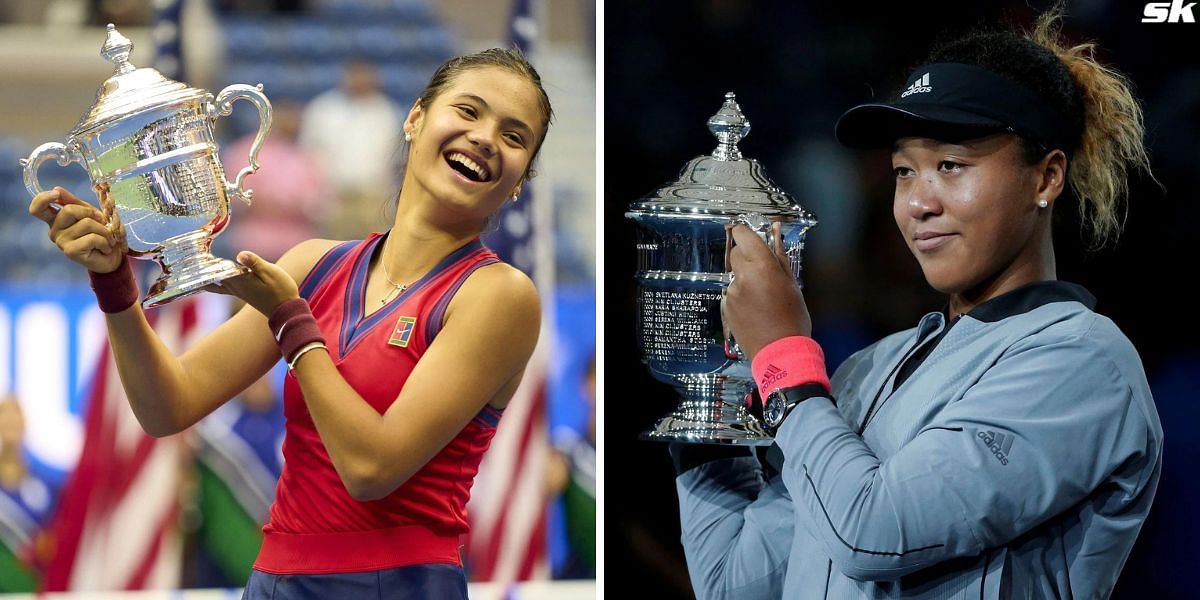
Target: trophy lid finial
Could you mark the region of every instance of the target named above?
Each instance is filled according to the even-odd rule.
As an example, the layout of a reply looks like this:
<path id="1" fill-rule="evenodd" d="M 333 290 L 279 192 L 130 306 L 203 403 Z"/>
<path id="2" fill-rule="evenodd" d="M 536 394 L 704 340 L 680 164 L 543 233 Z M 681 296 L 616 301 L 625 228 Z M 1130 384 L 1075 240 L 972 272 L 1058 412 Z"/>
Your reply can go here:
<path id="1" fill-rule="evenodd" d="M 107 37 L 101 49 L 100 55 L 115 65 L 115 74 L 123 74 L 133 71 L 136 67 L 129 62 L 129 57 L 133 48 L 133 42 L 117 30 L 111 22 L 107 27 Z"/>
<path id="2" fill-rule="evenodd" d="M 189 87 L 182 83 L 165 77 L 153 67 L 139 68 L 128 61 L 134 45 L 130 39 L 120 33 L 113 24 L 107 24 L 107 36 L 98 54 L 114 66 L 114 72 L 104 82 L 97 91 L 94 102 L 71 132 L 73 136 L 89 132 L 147 110 L 168 106 L 176 107 L 171 110 L 185 110 L 182 104 L 205 96 L 207 92 Z"/>
<path id="3" fill-rule="evenodd" d="M 736 101 L 736 93 L 727 91 L 722 108 L 707 121 L 709 130 L 717 137 L 719 143 L 712 153 L 713 158 L 725 161 L 741 160 L 742 156 L 737 146 L 738 142 L 749 134 L 751 126 L 750 121 L 745 117 Z"/>
<path id="4" fill-rule="evenodd" d="M 780 188 L 768 177 L 764 168 L 758 161 L 742 155 L 737 145 L 749 133 L 751 125 L 738 104 L 734 92 L 728 92 L 719 111 L 707 121 L 708 128 L 720 143 L 711 153 L 695 157 L 684 165 L 678 178 L 634 202 L 626 215 L 641 215 L 647 218 L 669 215 L 692 218 L 704 215 L 722 219 L 756 213 L 773 221 L 804 222 L 815 224 L 815 218 L 790 195 Z"/>

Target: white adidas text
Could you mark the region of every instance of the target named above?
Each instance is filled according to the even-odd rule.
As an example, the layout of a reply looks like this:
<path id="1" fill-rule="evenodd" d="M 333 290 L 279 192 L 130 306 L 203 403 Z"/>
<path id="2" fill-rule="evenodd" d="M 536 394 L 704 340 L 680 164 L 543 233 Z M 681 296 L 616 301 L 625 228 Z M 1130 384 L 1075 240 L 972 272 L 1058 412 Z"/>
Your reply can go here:
<path id="1" fill-rule="evenodd" d="M 915 81 L 901 94 L 901 98 L 903 98 L 913 94 L 931 92 L 932 88 L 930 84 L 930 73 L 926 73 Z"/>

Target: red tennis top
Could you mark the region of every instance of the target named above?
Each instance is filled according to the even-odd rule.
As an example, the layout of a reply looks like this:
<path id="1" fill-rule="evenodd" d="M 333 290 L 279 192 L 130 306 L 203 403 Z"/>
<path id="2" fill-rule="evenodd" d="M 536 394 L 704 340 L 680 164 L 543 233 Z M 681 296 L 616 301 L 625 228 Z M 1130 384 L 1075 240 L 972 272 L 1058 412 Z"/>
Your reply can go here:
<path id="1" fill-rule="evenodd" d="M 293 373 L 285 379 L 284 406 L 287 428 L 282 450 L 285 461 L 255 569 L 276 574 L 354 572 L 433 563 L 461 564 L 458 538 L 468 531 L 465 508 L 475 474 L 494 433 L 501 413 L 487 405 L 452 441 L 401 486 L 384 498 L 363 502 L 353 499 L 344 487 L 319 436 Z M 307 299 L 326 340 L 332 361 L 346 380 L 378 413 L 384 413 L 400 392 L 413 369 L 440 330 L 449 301 L 473 271 L 500 260 L 477 239 L 449 255 L 423 277 L 380 309 L 363 319 L 367 275 L 372 256 L 386 236 L 378 232 L 361 241 L 344 242 L 330 250 L 316 264 L 301 285 L 300 294 Z"/>

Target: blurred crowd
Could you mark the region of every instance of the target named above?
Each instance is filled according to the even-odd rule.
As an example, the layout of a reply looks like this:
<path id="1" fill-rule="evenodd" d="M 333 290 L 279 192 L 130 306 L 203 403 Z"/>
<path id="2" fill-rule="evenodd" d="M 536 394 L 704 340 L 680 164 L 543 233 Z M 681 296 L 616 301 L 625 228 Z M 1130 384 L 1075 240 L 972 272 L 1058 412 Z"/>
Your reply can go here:
<path id="1" fill-rule="evenodd" d="M 455 36 L 427 0 L 210 0 L 205 7 L 219 25 L 224 61 L 212 86 L 262 82 L 274 108 L 271 131 L 258 154 L 259 171 L 246 180 L 255 193 L 249 206 L 234 200 L 230 227 L 215 239 L 213 254 L 228 257 L 247 249 L 273 261 L 298 242 L 309 238 L 357 239 L 390 226 L 399 185 L 403 117 L 436 66 L 459 50 Z M 181 581 L 188 587 L 242 586 L 254 559 L 282 460 L 282 369 L 277 369 L 187 434 L 188 466 L 180 482 L 180 529 L 184 534 Z M 558 278 L 577 285 L 561 293 L 571 326 L 554 333 L 565 355 L 556 359 L 550 385 L 556 451 L 547 477 L 553 574 L 579 578 L 595 578 L 595 491 L 594 366 L 583 366 L 594 352 L 594 291 L 591 267 Z M 41 581 L 40 567 L 54 542 L 43 533 L 69 474 L 40 462 L 23 441 L 22 404 L 39 400 L 9 395 L 0 400 L 0 593 L 37 590 Z M 41 140 L 8 134 L 0 116 L 0 233 L 0 316 L 6 319 L 4 290 L 61 288 L 83 293 L 86 273 L 62 257 L 24 210 L 29 200 L 19 163 Z M 112 22 L 124 27 L 152 27 L 155 44 L 162 44 L 154 10 L 168 4 L 114 0 L 52 0 L 44 3 L 0 2 L 0 27 L 92 27 Z M 218 120 L 217 137 L 226 178 L 232 179 L 248 162 L 258 125 L 253 113 L 237 104 L 232 118 Z M 60 168 L 49 160 L 39 172 L 44 186 L 61 185 L 91 199 L 90 182 L 78 164 Z M 561 243 L 557 263 L 575 268 L 592 260 L 580 258 L 578 244 Z M 169 77 L 191 83 L 185 61 L 163 63 L 161 53 L 154 65 Z M 137 66 L 150 66 L 153 49 L 136 47 L 132 59 Z M 553 194 L 578 202 L 581 190 L 551 187 Z M 68 131 L 46 131 L 43 139 L 61 141 Z M 82 420 L 81 399 L 71 399 L 72 408 Z M 11 384 L 11 376 L 0 377 L 0 393 Z M 0 325 L 0 337 L 12 334 Z"/>

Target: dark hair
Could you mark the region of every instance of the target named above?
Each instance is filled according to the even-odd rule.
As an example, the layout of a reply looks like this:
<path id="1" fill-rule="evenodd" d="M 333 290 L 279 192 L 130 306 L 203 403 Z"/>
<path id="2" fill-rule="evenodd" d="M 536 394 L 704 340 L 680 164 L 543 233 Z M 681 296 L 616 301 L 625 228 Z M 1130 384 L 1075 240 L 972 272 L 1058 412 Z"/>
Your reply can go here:
<path id="1" fill-rule="evenodd" d="M 518 48 L 492 48 L 476 53 L 455 57 L 442 64 L 434 73 L 429 82 L 419 96 L 417 102 L 423 110 L 427 110 L 434 100 L 438 96 L 462 73 L 474 69 L 488 67 L 496 67 L 508 70 L 529 80 L 537 90 L 539 107 L 543 118 L 541 135 L 536 144 L 525 174 L 526 180 L 533 175 L 532 165 L 540 150 L 553 117 L 553 111 L 539 74 Z"/>
<path id="2" fill-rule="evenodd" d="M 1150 173 L 1148 155 L 1144 143 L 1144 128 L 1141 106 L 1132 93 L 1132 85 L 1125 76 L 1099 63 L 1094 56 L 1095 44 L 1091 42 L 1070 46 L 1061 37 L 1062 4 L 1039 16 L 1033 31 L 979 30 L 934 48 L 925 63 L 950 62 L 978 66 L 1007 77 L 1037 95 L 1050 108 L 1065 118 L 1077 134 L 1074 148 L 1060 148 L 1071 157 L 1067 177 L 1069 188 L 1079 200 L 1079 213 L 1095 249 L 1118 237 L 1127 212 L 1128 172 L 1131 167 Z M 1036 164 L 1052 150 L 1022 137 L 1022 153 L 1029 164 Z"/>

